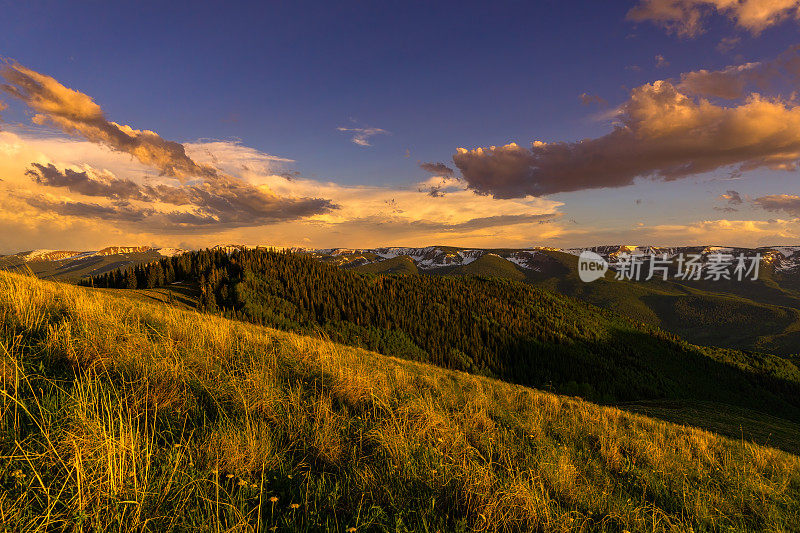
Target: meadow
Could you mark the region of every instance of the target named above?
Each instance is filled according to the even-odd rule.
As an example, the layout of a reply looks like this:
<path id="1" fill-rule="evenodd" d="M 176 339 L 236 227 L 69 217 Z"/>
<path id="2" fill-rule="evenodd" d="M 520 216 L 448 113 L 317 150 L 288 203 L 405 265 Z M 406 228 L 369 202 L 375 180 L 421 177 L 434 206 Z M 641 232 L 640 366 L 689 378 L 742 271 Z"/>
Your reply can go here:
<path id="1" fill-rule="evenodd" d="M 0 411 L 0 522 L 4 531 L 386 531 L 800 531 L 800 458 L 787 452 L 573 398 L 407 360 L 154 302 L 0 271 Z"/>

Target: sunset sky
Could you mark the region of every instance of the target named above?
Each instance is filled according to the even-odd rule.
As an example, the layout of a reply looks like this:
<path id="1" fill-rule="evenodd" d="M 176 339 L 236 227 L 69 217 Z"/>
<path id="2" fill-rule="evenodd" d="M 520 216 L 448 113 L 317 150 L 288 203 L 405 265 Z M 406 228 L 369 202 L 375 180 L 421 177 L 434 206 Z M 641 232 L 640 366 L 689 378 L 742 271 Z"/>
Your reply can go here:
<path id="1" fill-rule="evenodd" d="M 350 247 L 450 245 L 483 247 L 580 246 L 617 244 L 758 246 L 800 243 L 800 192 L 797 165 L 800 154 L 800 0 L 636 0 L 615 2 L 530 0 L 526 2 L 264 2 L 203 5 L 196 3 L 0 2 L 0 254 L 40 248 L 86 250 L 111 245 L 202 247 L 221 243 L 316 247 Z"/>

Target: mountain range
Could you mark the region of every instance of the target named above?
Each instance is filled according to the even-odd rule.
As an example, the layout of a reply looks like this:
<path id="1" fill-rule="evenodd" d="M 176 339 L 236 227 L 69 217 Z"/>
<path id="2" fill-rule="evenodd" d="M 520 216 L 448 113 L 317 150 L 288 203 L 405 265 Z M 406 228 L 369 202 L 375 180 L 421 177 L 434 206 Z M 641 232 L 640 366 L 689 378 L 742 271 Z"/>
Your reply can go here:
<path id="1" fill-rule="evenodd" d="M 320 261 L 367 274 L 395 274 L 449 276 L 480 276 L 513 280 L 551 290 L 618 313 L 645 324 L 657 326 L 700 344 L 789 355 L 797 354 L 800 343 L 800 246 L 745 248 L 713 246 L 666 247 L 614 245 L 563 249 L 540 247 L 521 249 L 490 249 L 437 246 L 421 247 L 384 247 L 364 249 L 342 248 L 316 249 L 292 248 L 293 252 L 310 255 Z M 148 263 L 185 252 L 181 249 L 171 248 L 113 246 L 93 251 L 35 250 L 0 257 L 0 269 L 29 270 L 41 278 L 75 281 L 114 270 Z M 652 255 L 674 258 L 679 254 L 698 254 L 706 260 L 714 254 L 761 256 L 759 280 L 748 282 L 668 279 L 644 281 L 616 280 L 614 271 L 624 254 L 646 257 Z M 578 255 L 589 249 L 609 262 L 611 269 L 603 278 L 591 283 L 583 283 L 578 277 Z M 228 244 L 213 247 L 227 253 L 246 248 L 242 245 Z"/>

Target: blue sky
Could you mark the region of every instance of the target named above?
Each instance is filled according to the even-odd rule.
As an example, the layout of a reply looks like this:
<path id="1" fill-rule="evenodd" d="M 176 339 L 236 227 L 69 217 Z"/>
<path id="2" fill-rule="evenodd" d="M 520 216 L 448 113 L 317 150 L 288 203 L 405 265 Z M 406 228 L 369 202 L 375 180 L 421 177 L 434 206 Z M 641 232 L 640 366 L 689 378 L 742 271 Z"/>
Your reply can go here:
<path id="1" fill-rule="evenodd" d="M 193 3 L 0 2 L 0 55 L 93 98 L 111 121 L 157 132 L 162 138 L 190 144 L 206 138 L 227 141 L 293 161 L 282 166 L 309 179 L 346 186 L 382 186 L 390 190 L 415 190 L 429 175 L 418 167 L 418 161 L 443 162 L 453 168 L 452 156 L 459 146 L 470 149 L 514 142 L 526 147 L 534 140 L 571 142 L 606 135 L 611 129 L 610 111 L 627 100 L 631 89 L 661 79 L 678 79 L 681 73 L 774 58 L 798 41 L 798 25 L 793 19 L 775 23 L 755 34 L 727 13 L 708 8 L 702 34 L 687 38 L 666 30 L 656 21 L 633 22 L 625 16 L 638 2 L 532 1 L 520 2 L 234 2 L 218 5 Z M 731 171 L 724 168 L 682 180 L 549 194 L 544 198 L 561 207 L 535 205 L 543 212 L 558 210 L 562 223 L 570 218 L 587 227 L 586 232 L 550 242 L 565 245 L 626 240 L 637 224 L 690 224 L 720 218 L 718 196 L 734 186 L 724 180 Z M 750 172 L 734 184 L 746 195 L 795 195 L 796 174 L 761 169 Z M 2 113 L 8 131 L 31 136 L 30 109 L 11 98 L 1 97 L 10 107 Z M 241 235 L 222 232 L 159 239 L 185 245 L 225 238 L 257 239 L 252 230 Z M 369 137 L 370 146 L 357 146 L 341 128 L 380 128 L 389 133 Z M 747 220 L 768 220 L 777 214 L 744 206 Z M 583 92 L 603 98 L 608 106 L 583 105 L 579 97 Z M 128 229 L 132 238 L 157 239 L 153 230 Z M 738 40 L 730 49 L 720 50 L 722 39 Z M 42 234 L 44 247 L 58 238 Z M 534 231 L 523 241 L 537 245 Z M 792 87 L 780 86 L 777 93 L 785 96 Z"/>

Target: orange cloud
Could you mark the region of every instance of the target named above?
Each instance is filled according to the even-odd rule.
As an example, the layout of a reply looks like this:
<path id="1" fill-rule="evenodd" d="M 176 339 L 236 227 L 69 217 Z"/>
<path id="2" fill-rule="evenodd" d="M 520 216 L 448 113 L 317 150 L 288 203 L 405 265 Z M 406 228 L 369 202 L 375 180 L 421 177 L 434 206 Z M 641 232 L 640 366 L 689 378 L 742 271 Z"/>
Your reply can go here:
<path id="1" fill-rule="evenodd" d="M 186 143 L 186 153 L 200 165 L 210 164 L 235 174 L 236 179 L 252 188 L 285 197 L 326 197 L 340 208 L 299 220 L 244 224 L 211 223 L 196 216 L 196 208 L 213 209 L 215 204 L 198 204 L 205 200 L 193 188 L 195 184 L 175 185 L 175 180 L 153 176 L 148 167 L 126 155 L 83 140 L 0 131 L 0 253 L 30 248 L 30 244 L 58 249 L 72 242 L 72 248 L 85 249 L 123 243 L 184 247 L 210 246 L 225 241 L 278 246 L 356 247 L 429 243 L 474 246 L 529 246 L 560 234 L 558 202 L 546 199 L 496 200 L 472 193 L 456 180 L 447 179 L 445 196 L 432 197 L 417 191 L 438 183 L 443 178 L 433 177 L 420 183 L 400 187 L 346 186 L 296 175 L 290 180 L 284 177 L 283 159 L 236 143 L 221 141 Z M 184 193 L 191 203 L 183 204 L 184 198 L 171 195 Z"/>
<path id="2" fill-rule="evenodd" d="M 795 45 L 786 50 L 773 60 L 760 62 L 753 62 L 729 66 L 724 69 L 715 71 L 701 70 L 682 74 L 678 88 L 688 94 L 718 97 L 725 99 L 737 99 L 742 97 L 747 93 L 746 88 L 754 87 L 760 90 L 767 90 L 779 83 L 784 83 L 795 87 L 800 81 L 800 45 Z"/>
<path id="3" fill-rule="evenodd" d="M 745 100 L 727 105 L 718 105 L 704 98 L 704 94 L 734 98 L 742 95 L 747 84 L 753 82 L 766 82 L 774 71 L 791 67 L 794 77 L 800 74 L 798 48 L 794 47 L 772 62 L 747 65 L 716 72 L 701 71 L 685 74 L 677 85 L 667 80 L 656 81 L 633 89 L 627 102 L 618 108 L 614 129 L 605 136 L 573 142 L 535 142 L 528 148 L 513 143 L 469 150 L 461 147 L 452 157 L 468 186 L 479 193 L 501 198 L 536 196 L 595 188 L 628 186 L 638 178 L 674 180 L 730 166 L 742 171 L 763 167 L 792 170 L 800 157 L 800 108 L 791 100 L 767 98 L 753 92 Z"/>
<path id="4" fill-rule="evenodd" d="M 6 64 L 0 73 L 9 83 L 1 87 L 5 92 L 19 99 L 36 112 L 33 122 L 40 125 L 51 124 L 65 132 L 131 155 L 143 164 L 158 169 L 163 175 L 178 178 L 182 183 L 198 177 L 199 182 L 188 187 L 184 194 L 194 208 L 191 212 L 163 213 L 153 221 L 160 224 L 165 219 L 182 230 L 198 227 L 206 228 L 216 225 L 220 227 L 259 225 L 285 220 L 294 220 L 326 212 L 336 207 L 328 200 L 317 198 L 279 197 L 270 191 L 257 188 L 230 175 L 220 172 L 211 164 L 199 164 L 187 155 L 184 144 L 166 140 L 153 131 L 141 130 L 109 121 L 100 107 L 88 95 L 66 87 L 53 78 L 39 73 L 16 63 Z M 112 218 L 115 210 L 120 220 L 126 221 L 150 218 L 160 213 L 149 208 L 139 208 L 140 218 L 133 217 L 130 212 L 136 209 L 128 205 L 105 206 L 101 209 L 94 209 L 94 204 L 78 203 L 71 205 L 66 201 L 52 204 L 52 208 L 77 216 Z M 73 191 L 81 183 L 84 188 L 93 187 L 96 192 L 103 189 L 97 187 L 98 181 L 75 175 L 63 175 L 56 180 L 63 185 L 70 178 Z M 130 187 L 129 180 L 106 180 L 105 187 L 113 200 L 121 187 Z M 45 179 L 45 170 L 51 173 L 49 167 L 34 168 L 31 175 L 41 184 L 57 185 L 54 181 Z M 38 199 L 31 199 L 39 208 L 49 205 Z M 181 195 L 174 187 L 170 194 L 174 197 Z M 138 200 L 147 201 L 149 196 L 140 194 Z"/>
<path id="5" fill-rule="evenodd" d="M 729 18 L 739 27 L 757 35 L 767 28 L 791 18 L 800 19 L 800 0 L 641 0 L 639 4 L 628 12 L 628 19 L 638 22 L 649 21 L 664 27 L 668 32 L 687 38 L 696 37 L 705 31 L 703 21 L 711 13 L 716 12 Z"/>

